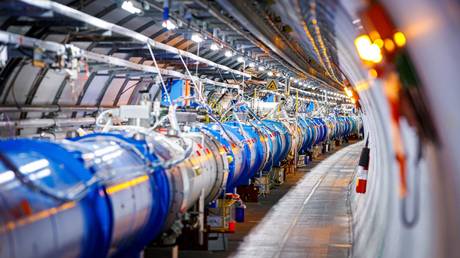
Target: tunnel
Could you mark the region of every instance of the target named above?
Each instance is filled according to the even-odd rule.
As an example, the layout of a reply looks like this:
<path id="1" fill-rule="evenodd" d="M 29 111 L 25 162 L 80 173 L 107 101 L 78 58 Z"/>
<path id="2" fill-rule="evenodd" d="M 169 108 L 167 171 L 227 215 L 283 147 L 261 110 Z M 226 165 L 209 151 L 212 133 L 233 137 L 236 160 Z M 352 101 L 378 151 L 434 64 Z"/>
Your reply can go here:
<path id="1" fill-rule="evenodd" d="M 2 0 L 0 4 L 0 258 L 102 258 L 109 257 L 130 258 L 175 257 L 460 257 L 460 111 L 458 78 L 460 54 L 460 2 L 453 0 L 48 0 Z"/>

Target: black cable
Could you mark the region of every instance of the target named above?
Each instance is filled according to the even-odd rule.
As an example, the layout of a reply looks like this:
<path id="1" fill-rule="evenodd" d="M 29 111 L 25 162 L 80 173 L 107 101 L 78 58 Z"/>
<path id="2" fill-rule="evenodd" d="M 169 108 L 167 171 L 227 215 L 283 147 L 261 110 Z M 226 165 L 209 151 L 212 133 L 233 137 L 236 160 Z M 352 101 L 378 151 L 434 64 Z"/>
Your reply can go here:
<path id="1" fill-rule="evenodd" d="M 11 92 L 13 99 L 14 102 L 16 107 L 19 109 L 21 109 L 21 105 L 18 103 L 15 92 L 15 84 L 18 77 L 20 73 L 19 70 L 14 76 L 12 79 L 11 83 L 10 81 L 11 88 Z"/>
<path id="2" fill-rule="evenodd" d="M 125 89 L 121 92 L 119 96 L 121 97 L 122 95 L 132 88 L 137 86 L 139 85 L 141 81 L 138 81 L 138 82 Z"/>
<path id="3" fill-rule="evenodd" d="M 407 228 L 413 228 L 418 222 L 420 215 L 420 195 L 421 173 L 419 168 L 420 162 L 423 156 L 422 149 L 422 145 L 420 139 L 418 142 L 418 149 L 417 158 L 415 161 L 415 168 L 418 168 L 415 170 L 413 182 L 414 181 L 413 187 L 414 185 L 413 193 L 414 197 L 413 216 L 412 218 L 408 218 L 407 209 L 407 202 L 408 196 L 403 197 L 401 203 L 401 216 L 402 224 Z"/>
<path id="4" fill-rule="evenodd" d="M 229 83 L 227 79 L 224 79 L 222 73 L 221 74 L 221 69 L 219 68 L 216 70 L 218 71 L 220 76 L 222 80 L 226 82 L 228 84 Z"/>
<path id="5" fill-rule="evenodd" d="M 217 104 L 218 103 L 220 103 L 223 98 L 227 95 L 228 91 L 226 91 L 218 98 L 217 102 L 216 100 L 212 106 L 213 109 Z"/>
<path id="6" fill-rule="evenodd" d="M 25 50 L 21 47 L 17 47 L 16 49 L 22 54 L 27 57 L 33 59 L 33 53 L 31 54 L 32 53 L 27 53 L 26 50 Z"/>
<path id="7" fill-rule="evenodd" d="M 161 92 L 161 86 L 159 86 L 152 99 L 153 100 L 155 101 Z"/>

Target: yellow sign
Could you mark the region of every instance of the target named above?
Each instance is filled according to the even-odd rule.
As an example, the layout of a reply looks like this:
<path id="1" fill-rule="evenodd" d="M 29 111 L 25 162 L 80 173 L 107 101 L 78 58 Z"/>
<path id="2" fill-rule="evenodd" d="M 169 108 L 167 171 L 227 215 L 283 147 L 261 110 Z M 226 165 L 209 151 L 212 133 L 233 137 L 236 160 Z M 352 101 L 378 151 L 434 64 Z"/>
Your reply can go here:
<path id="1" fill-rule="evenodd" d="M 267 84 L 267 89 L 271 91 L 276 91 L 278 88 L 277 82 L 274 80 L 269 80 Z"/>

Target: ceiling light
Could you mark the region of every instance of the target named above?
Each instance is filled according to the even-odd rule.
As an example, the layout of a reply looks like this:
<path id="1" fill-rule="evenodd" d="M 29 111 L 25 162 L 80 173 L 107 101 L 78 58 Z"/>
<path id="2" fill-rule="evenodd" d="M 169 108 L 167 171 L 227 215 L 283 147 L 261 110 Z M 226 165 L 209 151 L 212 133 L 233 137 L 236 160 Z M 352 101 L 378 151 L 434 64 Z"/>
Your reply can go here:
<path id="1" fill-rule="evenodd" d="M 214 51 L 215 51 L 219 50 L 219 46 L 215 43 L 213 43 L 210 45 L 210 49 Z"/>
<path id="2" fill-rule="evenodd" d="M 348 87 L 344 87 L 345 92 L 347 96 L 351 98 L 352 96 L 353 98 L 353 93 Z"/>
<path id="3" fill-rule="evenodd" d="M 203 40 L 202 36 L 200 34 L 196 33 L 195 33 L 193 34 L 192 35 L 191 40 L 197 43 L 201 43 Z"/>
<path id="4" fill-rule="evenodd" d="M 355 39 L 354 43 L 359 55 L 361 59 L 365 61 L 369 61 L 375 63 L 380 63 L 382 60 L 382 54 L 379 47 L 374 43 L 372 43 L 369 36 L 367 35 L 360 35 Z"/>
<path id="5" fill-rule="evenodd" d="M 277 72 L 276 75 L 277 77 L 281 77 L 282 75 L 282 73 L 281 72 Z"/>
<path id="6" fill-rule="evenodd" d="M 142 11 L 139 7 L 135 6 L 135 4 L 131 1 L 124 1 L 121 6 L 122 8 L 123 9 L 133 14 L 137 14 L 142 13 Z"/>
<path id="7" fill-rule="evenodd" d="M 228 50 L 226 50 L 224 54 L 226 56 L 224 57 L 229 57 L 233 56 L 233 55 L 232 51 Z"/>
<path id="8" fill-rule="evenodd" d="M 249 67 L 254 68 L 255 67 L 255 63 L 254 62 L 250 62 L 252 63 L 249 63 Z"/>
<path id="9" fill-rule="evenodd" d="M 271 77 L 273 76 L 273 72 L 272 71 L 268 71 L 267 74 L 270 78 Z"/>
<path id="10" fill-rule="evenodd" d="M 167 29 L 168 30 L 173 30 L 177 28 L 177 27 L 169 18 L 168 20 L 164 20 L 162 24 L 162 27 Z"/>
<path id="11" fill-rule="evenodd" d="M 240 57 L 237 58 L 237 61 L 241 63 L 245 62 L 245 59 L 244 58 L 240 56 Z"/>
<path id="12" fill-rule="evenodd" d="M 259 66 L 258 69 L 260 71 L 264 71 L 265 69 L 265 67 L 263 66 Z"/>

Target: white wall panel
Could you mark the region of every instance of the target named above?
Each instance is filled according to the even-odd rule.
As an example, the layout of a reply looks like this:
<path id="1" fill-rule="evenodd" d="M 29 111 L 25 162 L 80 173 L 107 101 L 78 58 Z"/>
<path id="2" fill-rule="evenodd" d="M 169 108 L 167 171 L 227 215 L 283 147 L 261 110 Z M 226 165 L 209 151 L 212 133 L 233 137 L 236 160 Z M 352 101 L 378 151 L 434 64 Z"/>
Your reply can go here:
<path id="1" fill-rule="evenodd" d="M 9 93 L 7 101 L 8 104 L 15 104 L 15 100 L 20 104 L 24 103 L 31 88 L 32 84 L 36 78 L 38 73 L 41 70 L 29 64 L 23 67 L 20 72 L 16 80 Z"/>
<path id="2" fill-rule="evenodd" d="M 117 78 L 113 80 L 112 81 L 103 98 L 101 104 L 104 106 L 111 106 L 113 105 L 117 95 L 120 90 L 121 86 L 122 86 L 126 79 L 124 78 Z"/>
<path id="3" fill-rule="evenodd" d="M 39 86 L 35 95 L 33 99 L 32 104 L 40 105 L 45 104 L 52 104 L 58 90 L 66 76 L 66 73 L 63 71 L 48 70 Z"/>
<path id="4" fill-rule="evenodd" d="M 84 95 L 82 100 L 81 105 L 97 105 L 97 102 L 98 98 L 102 92 L 103 89 L 106 82 L 109 77 L 108 75 L 98 75 L 94 77 L 94 78 L 90 83 L 90 84 Z"/>
<path id="5" fill-rule="evenodd" d="M 77 103 L 78 97 L 83 89 L 84 85 L 87 80 L 87 78 L 84 74 L 80 74 L 76 81 L 68 81 L 65 86 L 63 91 L 58 102 L 61 105 L 74 105 Z"/>
<path id="6" fill-rule="evenodd" d="M 124 90 L 123 89 L 124 93 L 121 96 L 119 100 L 118 105 L 124 105 L 128 104 L 128 103 L 133 92 L 136 87 L 137 86 L 133 86 L 139 81 L 136 81 L 132 80 L 134 81 L 129 81 L 126 86 Z"/>

